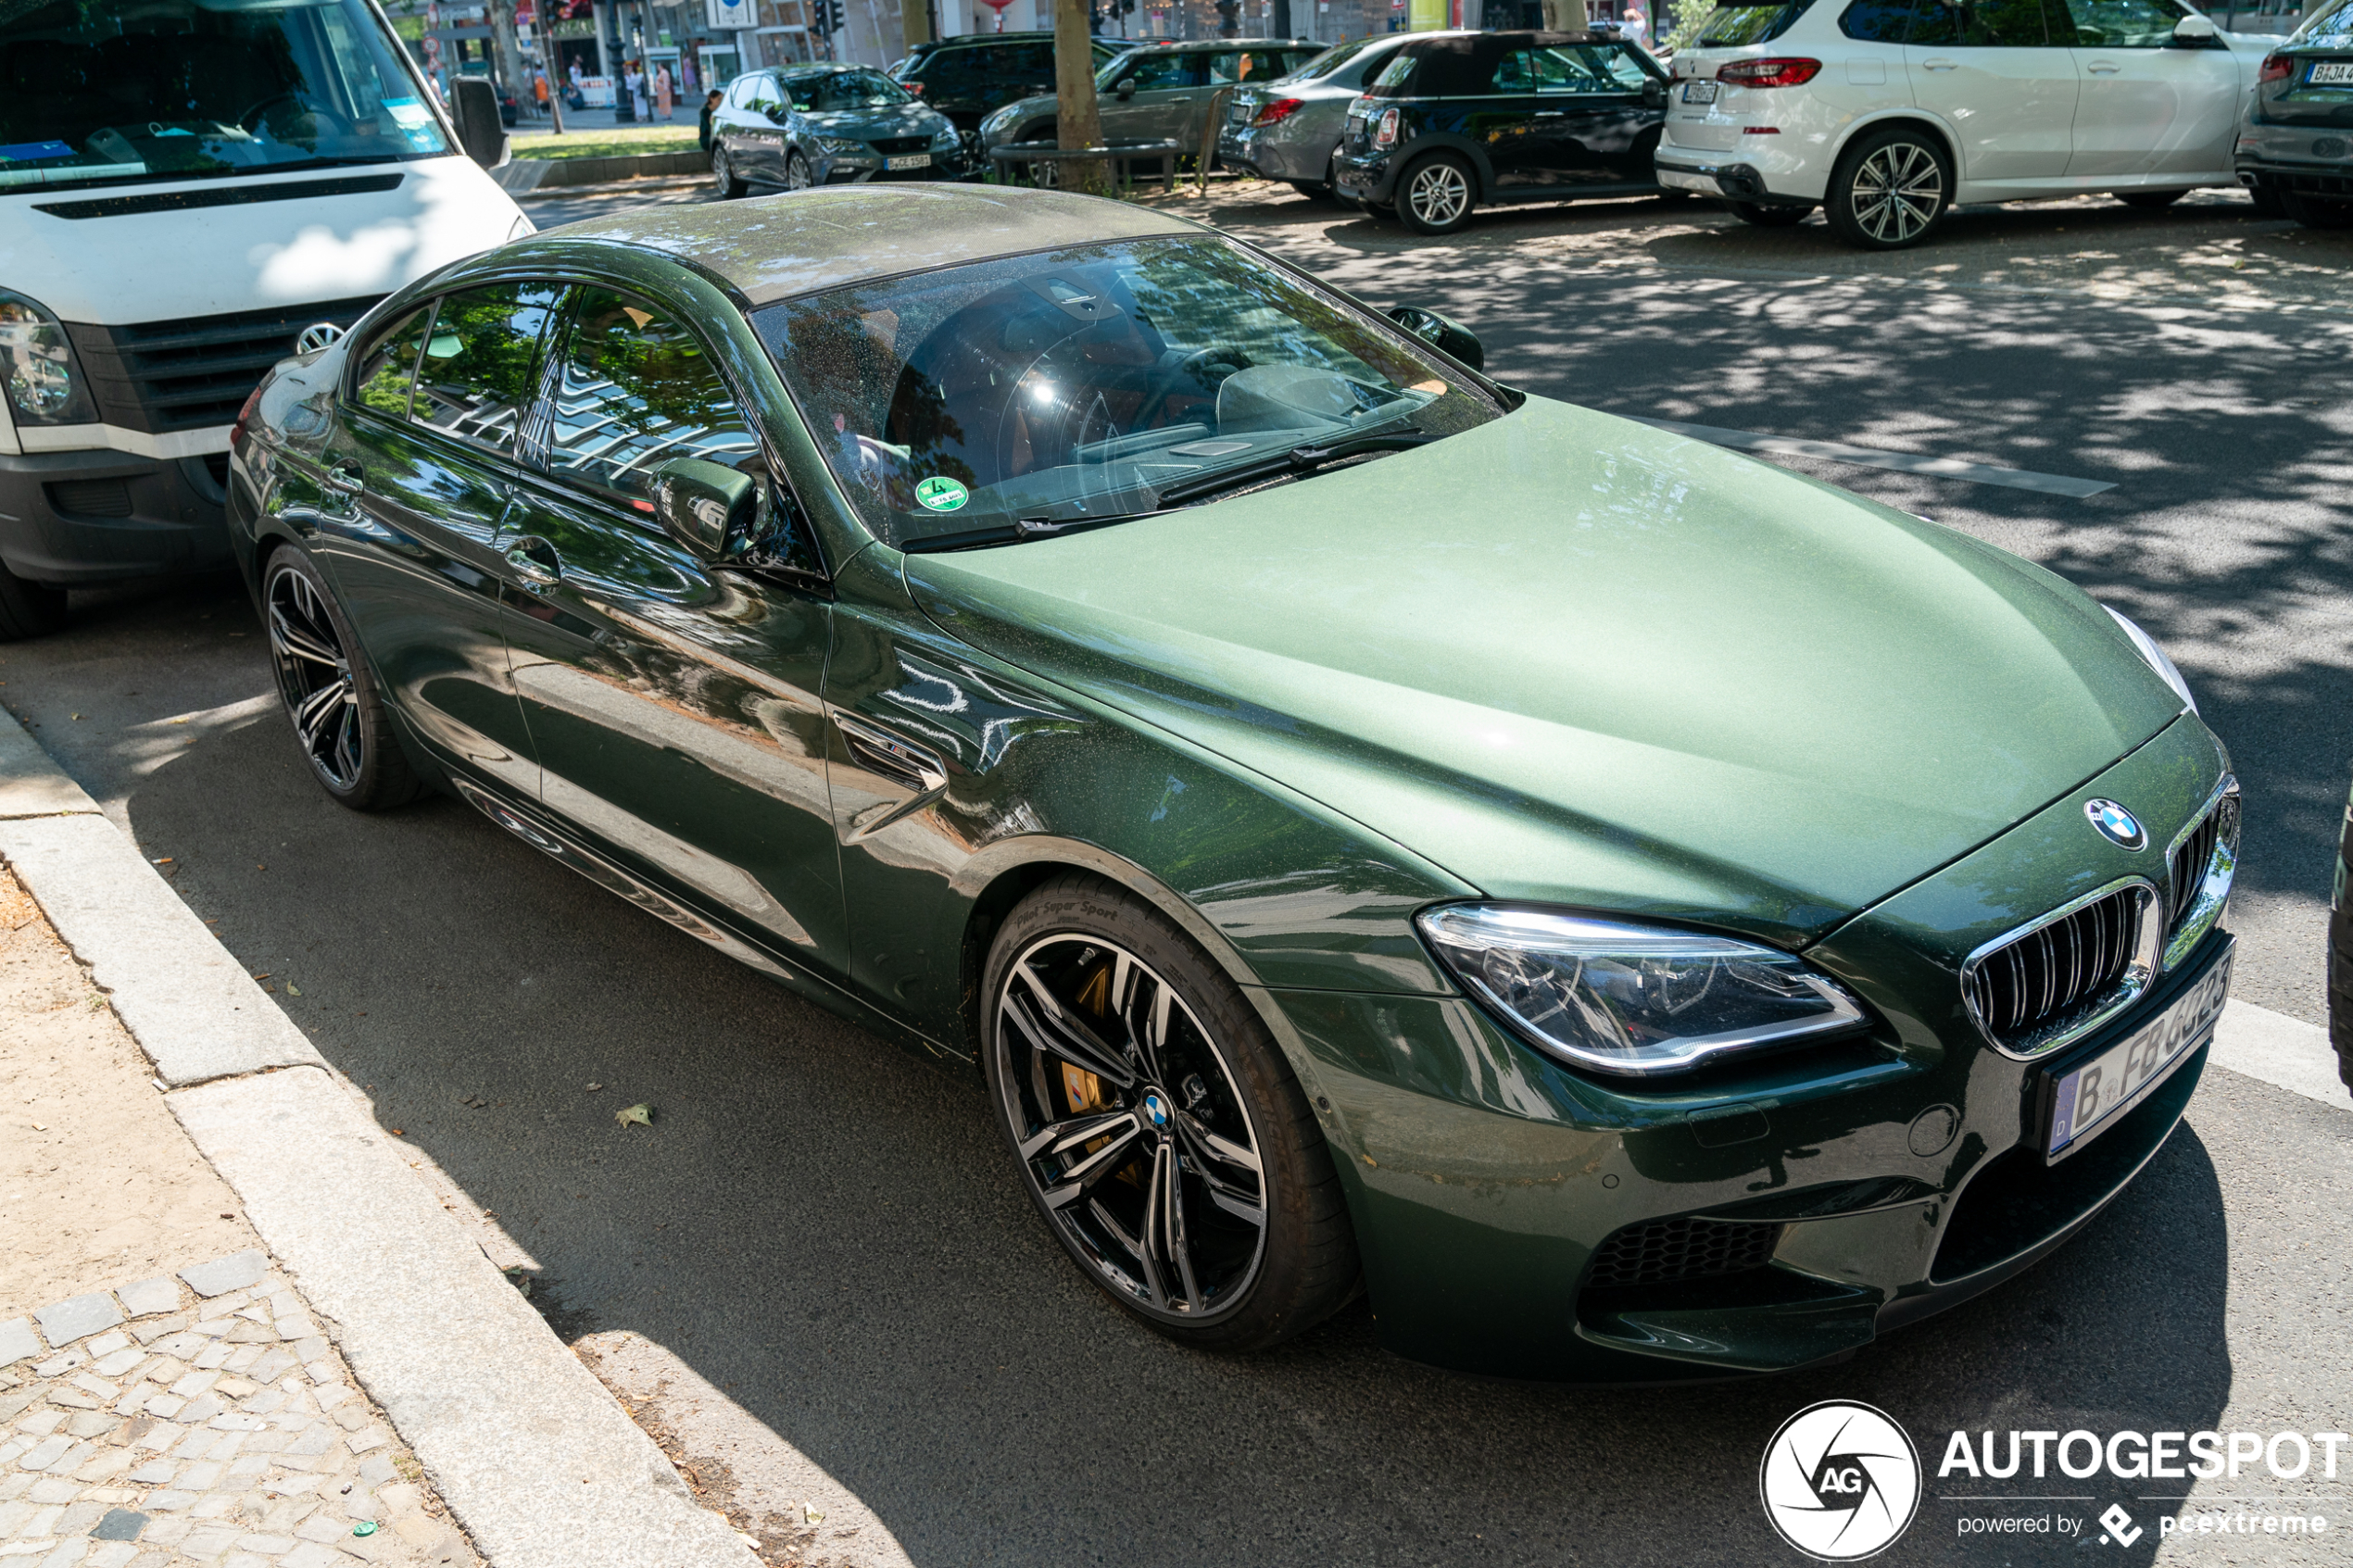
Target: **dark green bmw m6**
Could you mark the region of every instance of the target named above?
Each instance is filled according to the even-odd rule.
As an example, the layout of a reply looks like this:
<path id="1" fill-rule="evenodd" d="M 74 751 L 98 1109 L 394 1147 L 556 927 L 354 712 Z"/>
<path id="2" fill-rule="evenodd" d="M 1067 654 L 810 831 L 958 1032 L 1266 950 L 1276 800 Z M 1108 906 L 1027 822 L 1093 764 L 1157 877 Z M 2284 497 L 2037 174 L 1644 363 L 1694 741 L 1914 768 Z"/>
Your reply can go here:
<path id="1" fill-rule="evenodd" d="M 1581 1380 L 1697 1378 L 1823 1362 L 2029 1267 L 2117 1197 L 2181 1117 L 2227 987 L 2239 801 L 2225 753 L 2158 646 L 2072 586 L 1968 536 L 1721 450 L 1502 386 L 1478 370 L 1476 340 L 1427 312 L 1390 319 L 1228 236 L 1126 206 L 1046 192 L 908 185 L 631 213 L 506 245 L 396 293 L 335 345 L 282 365 L 239 421 L 231 515 L 297 738 L 324 788 L 361 810 L 441 788 L 612 891 L 878 1033 L 977 1067 L 1017 1179 L 1084 1274 L 1129 1312 L 1188 1343 L 1239 1351 L 1297 1334 L 1365 1290 L 1386 1344 L 1406 1357 L 1489 1374 Z"/>

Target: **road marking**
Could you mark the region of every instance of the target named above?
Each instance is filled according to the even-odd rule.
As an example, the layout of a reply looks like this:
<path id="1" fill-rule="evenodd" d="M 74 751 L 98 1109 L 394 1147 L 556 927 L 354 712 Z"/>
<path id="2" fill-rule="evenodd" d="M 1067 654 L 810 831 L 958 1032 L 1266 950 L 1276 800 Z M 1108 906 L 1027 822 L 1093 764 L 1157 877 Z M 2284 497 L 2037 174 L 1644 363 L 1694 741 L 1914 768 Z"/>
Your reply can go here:
<path id="1" fill-rule="evenodd" d="M 2338 1077 L 2338 1062 L 2326 1030 L 2235 998 L 2228 1001 L 2218 1023 L 2208 1059 L 2213 1064 L 2283 1087 L 2341 1111 L 2353 1111 L 2353 1094 Z"/>
<path id="2" fill-rule="evenodd" d="M 1734 448 L 1818 458 L 2080 498 L 2093 495 L 2116 487 L 2113 483 L 1867 447 L 1835 442 L 1776 436 L 1632 415 L 1640 422 L 1671 433 Z"/>

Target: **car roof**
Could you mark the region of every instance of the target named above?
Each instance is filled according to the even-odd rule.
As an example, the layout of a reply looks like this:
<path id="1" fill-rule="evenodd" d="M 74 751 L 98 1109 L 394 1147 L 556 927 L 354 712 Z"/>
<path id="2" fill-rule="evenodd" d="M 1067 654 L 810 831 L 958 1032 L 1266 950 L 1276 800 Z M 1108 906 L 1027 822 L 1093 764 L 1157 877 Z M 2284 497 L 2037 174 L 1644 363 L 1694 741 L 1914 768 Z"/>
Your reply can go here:
<path id="1" fill-rule="evenodd" d="M 742 202 L 647 207 L 549 231 L 547 239 L 607 244 L 666 254 L 731 286 L 754 307 L 784 298 L 878 278 L 1057 247 L 1158 235 L 1201 233 L 1201 225 L 1125 203 L 1066 193 L 1014 187 L 912 182 L 817 189 Z"/>
<path id="2" fill-rule="evenodd" d="M 1202 52 L 1220 52 L 1244 48 L 1280 47 L 1305 47 L 1320 49 L 1330 46 L 1315 44 L 1312 40 L 1292 38 L 1252 37 L 1212 40 L 1174 41 L 1138 41 L 1126 52 L 1132 53 L 1164 50 L 1180 53 Z"/>

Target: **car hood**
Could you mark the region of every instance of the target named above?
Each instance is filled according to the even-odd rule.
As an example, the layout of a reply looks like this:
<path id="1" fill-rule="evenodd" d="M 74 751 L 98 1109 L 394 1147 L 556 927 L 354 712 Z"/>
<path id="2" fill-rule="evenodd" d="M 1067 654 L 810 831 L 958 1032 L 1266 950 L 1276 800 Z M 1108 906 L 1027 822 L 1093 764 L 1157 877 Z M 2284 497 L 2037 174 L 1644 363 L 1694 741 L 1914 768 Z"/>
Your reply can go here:
<path id="1" fill-rule="evenodd" d="M 1206 507 L 1014 547 L 902 558 L 913 602 L 956 636 L 1305 793 L 1495 897 L 1698 920 L 1795 946 L 2016 823 L 2161 731 L 2182 706 L 2095 603 L 2059 579 L 1969 537 L 1743 457 L 1613 417 L 1534 398 L 1512 415 L 1431 445 Z"/>
<path id="2" fill-rule="evenodd" d="M 850 139 L 920 134 L 935 136 L 943 129 L 952 129 L 951 123 L 941 114 L 918 103 L 873 108 L 816 112 L 798 112 L 795 117 L 799 125 L 817 134 L 837 135 Z"/>

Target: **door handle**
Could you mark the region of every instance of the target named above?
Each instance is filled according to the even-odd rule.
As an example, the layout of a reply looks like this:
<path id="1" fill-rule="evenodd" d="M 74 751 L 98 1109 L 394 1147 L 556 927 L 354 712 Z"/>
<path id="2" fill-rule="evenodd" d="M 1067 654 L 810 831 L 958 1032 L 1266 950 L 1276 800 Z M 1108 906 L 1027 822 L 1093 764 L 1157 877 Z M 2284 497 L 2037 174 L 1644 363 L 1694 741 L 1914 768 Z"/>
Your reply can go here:
<path id="1" fill-rule="evenodd" d="M 321 489 L 331 495 L 348 497 L 361 494 L 364 489 L 364 473 L 357 463 L 346 459 L 332 464 L 321 470 L 318 480 Z"/>
<path id="2" fill-rule="evenodd" d="M 2120 66 L 2114 61 L 2094 61 L 2087 63 L 2085 69 L 2092 74 L 2112 74 L 2120 70 Z"/>
<path id="3" fill-rule="evenodd" d="M 1957 69 L 1958 61 L 1952 59 L 1940 57 L 1928 59 L 1922 62 L 1924 69 L 1933 71 L 1952 70 Z"/>
<path id="4" fill-rule="evenodd" d="M 1550 118 L 1566 118 L 1566 111 L 1537 111 L 1534 118 L 1545 119 Z"/>
<path id="5" fill-rule="evenodd" d="M 561 558 L 550 542 L 540 536 L 526 535 L 514 542 L 506 552 L 506 560 L 528 587 L 534 591 L 559 582 L 561 576 Z"/>

